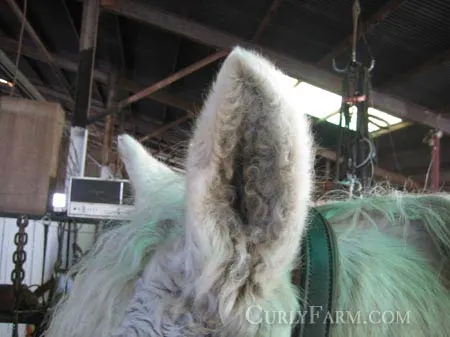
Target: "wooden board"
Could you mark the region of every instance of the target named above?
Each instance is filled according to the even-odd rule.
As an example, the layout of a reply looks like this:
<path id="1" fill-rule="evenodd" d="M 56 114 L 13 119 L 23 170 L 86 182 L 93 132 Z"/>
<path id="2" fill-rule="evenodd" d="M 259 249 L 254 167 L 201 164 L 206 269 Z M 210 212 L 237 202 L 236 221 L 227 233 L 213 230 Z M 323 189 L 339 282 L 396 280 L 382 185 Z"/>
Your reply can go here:
<path id="1" fill-rule="evenodd" d="M 33 215 L 45 215 L 49 199 L 49 186 L 52 180 L 56 178 L 58 172 L 60 147 L 61 139 L 65 121 L 65 113 L 59 104 L 50 102 L 35 101 L 3 96 L 0 100 L 0 212 L 11 213 L 17 213 Z"/>

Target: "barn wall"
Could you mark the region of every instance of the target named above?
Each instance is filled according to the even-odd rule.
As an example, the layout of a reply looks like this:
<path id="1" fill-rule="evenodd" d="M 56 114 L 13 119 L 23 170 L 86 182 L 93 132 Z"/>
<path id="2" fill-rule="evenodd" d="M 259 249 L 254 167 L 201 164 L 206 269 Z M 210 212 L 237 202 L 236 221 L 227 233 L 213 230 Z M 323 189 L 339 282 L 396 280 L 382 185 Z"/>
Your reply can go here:
<path id="1" fill-rule="evenodd" d="M 25 275 L 24 283 L 27 285 L 41 285 L 41 279 L 43 260 L 44 234 L 44 227 L 41 221 L 30 220 L 26 231 L 28 235 L 28 241 L 25 247 L 27 258 L 24 265 Z M 12 259 L 12 255 L 16 248 L 14 244 L 14 236 L 17 231 L 16 219 L 12 218 L 0 218 L 0 284 L 11 284 L 11 272 L 14 266 Z M 45 281 L 49 280 L 55 263 L 57 258 L 58 249 L 57 222 L 51 222 L 49 229 L 46 260 L 45 267 Z M 95 231 L 95 226 L 90 224 L 82 224 L 78 232 L 78 244 L 84 252 L 92 245 Z M 12 330 L 12 324 L 0 324 L 0 336 L 11 336 Z M 20 337 L 24 336 L 25 325 L 20 325 Z M 63 255 L 63 267 L 65 264 L 65 253 Z M 63 252 L 65 252 L 65 245 L 63 245 Z M 64 243 L 67 243 L 65 238 Z"/>

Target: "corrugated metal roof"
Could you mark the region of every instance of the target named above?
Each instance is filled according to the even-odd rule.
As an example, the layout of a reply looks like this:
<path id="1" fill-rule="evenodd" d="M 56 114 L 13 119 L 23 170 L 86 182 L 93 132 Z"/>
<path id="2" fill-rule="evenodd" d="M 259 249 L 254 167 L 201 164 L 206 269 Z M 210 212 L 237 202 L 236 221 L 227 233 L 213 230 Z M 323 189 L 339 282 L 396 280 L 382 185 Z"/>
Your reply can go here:
<path id="1" fill-rule="evenodd" d="M 447 62 L 441 65 L 433 67 L 423 72 L 417 74 L 413 76 L 408 80 L 403 83 L 390 88 L 390 92 L 402 98 L 410 100 L 413 97 L 416 103 L 430 108 L 439 111 L 446 105 L 450 104 L 450 97 L 448 91 L 442 88 L 450 88 L 450 62 Z"/>
<path id="2" fill-rule="evenodd" d="M 377 70 L 374 74 L 373 80 L 375 85 L 381 84 L 392 76 L 406 71 L 410 68 L 420 64 L 431 58 L 435 55 L 444 51 L 450 48 L 450 22 L 447 17 L 450 17 L 450 2 L 443 0 L 424 1 L 418 0 L 409 0 L 404 2 L 400 8 L 380 23 L 368 36 L 368 40 L 374 55 L 377 60 Z"/>

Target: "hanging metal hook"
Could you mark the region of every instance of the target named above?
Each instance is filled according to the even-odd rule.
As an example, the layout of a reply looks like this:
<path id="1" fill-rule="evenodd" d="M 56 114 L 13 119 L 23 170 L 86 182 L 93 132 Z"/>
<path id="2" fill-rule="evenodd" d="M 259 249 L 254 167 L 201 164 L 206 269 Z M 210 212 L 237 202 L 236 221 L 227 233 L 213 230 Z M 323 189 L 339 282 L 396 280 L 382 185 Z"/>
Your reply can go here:
<path id="1" fill-rule="evenodd" d="M 359 0 L 355 0 L 353 6 L 353 26 L 351 58 L 350 65 L 361 65 L 361 63 L 357 61 L 356 52 L 356 48 L 358 37 L 358 27 L 359 17 L 361 12 L 361 8 Z M 336 63 L 336 59 L 333 57 L 332 62 L 333 69 L 338 73 L 342 74 L 348 71 L 349 65 L 343 68 L 338 67 Z M 369 67 L 367 68 L 369 73 L 372 72 L 375 66 L 375 59 L 372 58 Z"/>
<path id="2" fill-rule="evenodd" d="M 337 73 L 341 73 L 341 74 L 346 72 L 348 67 L 349 66 L 343 67 L 345 68 L 340 68 L 337 66 L 335 58 L 332 59 L 332 64 L 333 68 Z"/>
<path id="3" fill-rule="evenodd" d="M 355 0 L 353 6 L 353 31 L 352 52 L 352 61 L 356 63 L 356 45 L 358 38 L 358 28 L 359 16 L 361 12 L 361 9 L 360 4 L 358 0 Z"/>
<path id="4" fill-rule="evenodd" d="M 374 61 L 376 60 L 372 58 L 371 61 L 371 63 L 368 69 L 368 71 L 370 74 L 373 70 L 375 66 L 376 61 Z"/>
<path id="5" fill-rule="evenodd" d="M 340 74 L 347 72 L 348 68 L 348 64 L 347 66 L 343 68 L 339 68 L 337 65 L 336 61 L 333 57 L 332 61 L 332 65 L 335 72 L 336 71 L 338 73 L 342 73 Z M 371 59 L 371 62 L 368 68 L 367 68 L 369 73 L 372 72 L 375 67 L 376 62 L 375 59 Z M 358 62 L 354 62 L 354 64 L 361 64 Z"/>

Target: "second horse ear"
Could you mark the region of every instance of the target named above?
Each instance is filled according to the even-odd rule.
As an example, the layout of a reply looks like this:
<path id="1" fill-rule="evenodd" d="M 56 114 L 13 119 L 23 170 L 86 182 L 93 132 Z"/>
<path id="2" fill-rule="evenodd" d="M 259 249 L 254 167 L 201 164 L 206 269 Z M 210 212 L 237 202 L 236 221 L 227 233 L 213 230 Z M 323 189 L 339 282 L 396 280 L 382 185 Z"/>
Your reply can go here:
<path id="1" fill-rule="evenodd" d="M 169 204 L 173 205 L 174 199 L 184 199 L 185 190 L 184 177 L 171 169 L 166 165 L 155 158 L 147 151 L 145 147 L 132 137 L 126 134 L 118 135 L 118 148 L 120 157 L 124 164 L 134 190 L 135 204 L 138 210 L 149 208 L 156 204 L 160 205 L 165 199 Z"/>

